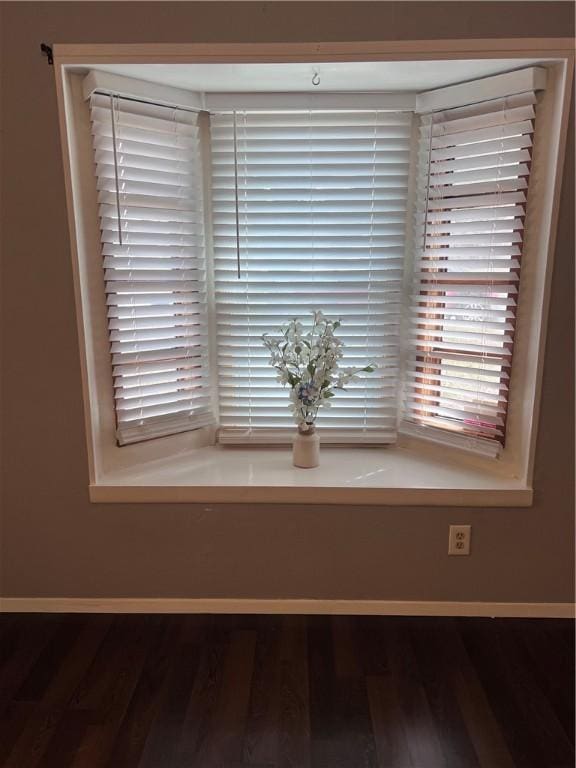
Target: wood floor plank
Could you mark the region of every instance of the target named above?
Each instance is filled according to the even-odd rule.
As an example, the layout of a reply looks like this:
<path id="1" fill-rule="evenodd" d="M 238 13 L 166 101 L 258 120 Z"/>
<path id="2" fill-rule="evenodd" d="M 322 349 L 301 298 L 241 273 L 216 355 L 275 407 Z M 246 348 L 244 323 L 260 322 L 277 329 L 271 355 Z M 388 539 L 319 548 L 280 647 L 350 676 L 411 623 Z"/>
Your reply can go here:
<path id="1" fill-rule="evenodd" d="M 343 734 L 339 725 L 337 711 L 337 696 L 334 663 L 334 653 L 330 620 L 330 616 L 313 616 L 308 618 L 308 648 L 309 680 L 312 768 L 345 768 L 346 764 L 344 751 Z"/>
<path id="2" fill-rule="evenodd" d="M 356 636 L 354 618 L 347 616 L 334 616 L 331 621 L 334 653 L 334 672 L 336 681 L 337 713 L 339 728 L 343 736 L 343 752 L 347 763 L 356 765 L 360 768 L 377 768 L 377 759 L 376 746 L 370 716 L 370 707 L 366 682 L 359 657 L 359 644 Z"/>
<path id="3" fill-rule="evenodd" d="M 242 762 L 243 738 L 247 719 L 256 640 L 256 633 L 251 630 L 235 630 L 230 633 L 229 643 L 223 661 L 222 688 L 212 715 L 208 735 L 197 756 L 198 764 L 211 768 L 218 768 L 236 762 Z"/>
<path id="4" fill-rule="evenodd" d="M 228 645 L 227 637 L 218 626 L 217 618 L 212 616 L 212 621 L 206 632 L 206 640 L 201 649 L 198 669 L 194 680 L 179 737 L 175 747 L 174 768 L 189 768 L 196 765 L 196 758 L 209 736 L 211 717 L 216 707 L 222 686 L 224 656 Z"/>
<path id="5" fill-rule="evenodd" d="M 150 647 L 117 735 L 114 741 L 108 761 L 110 768 L 118 766 L 125 768 L 138 768 L 146 742 L 150 735 L 150 730 L 161 704 L 161 692 L 165 683 L 173 650 L 173 634 L 176 630 L 174 622 L 170 616 L 167 621 L 159 625 L 155 634 L 153 643 Z"/>
<path id="6" fill-rule="evenodd" d="M 446 665 L 445 669 L 455 693 L 481 768 L 514 768 L 514 763 L 503 734 L 491 708 L 484 690 L 462 642 L 456 620 L 443 621 L 444 631 L 441 639 L 450 663 Z"/>
<path id="7" fill-rule="evenodd" d="M 0 717 L 3 708 L 13 701 L 44 648 L 50 642 L 60 623 L 60 617 L 50 616 L 46 622 L 42 621 L 42 617 L 37 615 L 31 616 L 23 615 L 23 627 L 10 651 L 0 672 Z"/>
<path id="8" fill-rule="evenodd" d="M 15 745 L 20 738 L 22 733 L 26 727 L 36 707 L 36 704 L 25 702 L 12 702 L 4 707 L 0 721 L 0 766 L 4 766 Z"/>
<path id="9" fill-rule="evenodd" d="M 32 711 L 23 730 L 4 763 L 4 768 L 37 768 L 45 752 L 47 747 L 63 716 L 63 710 L 54 708 L 46 708 L 41 705 L 37 704 Z"/>
<path id="10" fill-rule="evenodd" d="M 62 622 L 54 634 L 45 645 L 28 674 L 22 685 L 16 694 L 15 699 L 19 701 L 41 701 L 49 686 L 54 687 L 54 679 L 62 666 L 68 666 L 73 648 L 83 629 L 91 630 L 92 624 L 89 618 L 83 615 L 75 615 Z"/>
<path id="11" fill-rule="evenodd" d="M 307 620 L 301 616 L 287 616 L 282 618 L 282 629 L 280 651 L 281 681 L 279 739 L 279 751 L 277 768 L 311 768 L 311 736 Z"/>
<path id="12" fill-rule="evenodd" d="M 42 702 L 44 706 L 62 707 L 67 706 L 87 673 L 107 634 L 112 623 L 111 617 L 106 615 L 91 617 L 89 621 L 82 623 L 72 643 L 66 646 L 66 652 L 59 654 L 59 663 L 53 668 L 51 676 L 44 687 Z"/>
<path id="13" fill-rule="evenodd" d="M 77 752 L 89 726 L 89 716 L 87 712 L 78 710 L 64 712 L 48 744 L 39 764 L 39 768 L 69 768 L 74 762 Z"/>
<path id="14" fill-rule="evenodd" d="M 396 687 L 390 675 L 367 677 L 367 688 L 369 699 L 371 721 L 376 747 L 379 768 L 397 768 L 401 765 L 405 768 L 411 768 L 415 765 L 412 761 L 409 744 L 410 734 L 398 696 Z"/>
<path id="15" fill-rule="evenodd" d="M 167 636 L 168 668 L 166 672 L 163 689 L 158 697 L 158 705 L 151 723 L 138 768 L 170 768 L 175 760 L 177 744 L 182 730 L 190 695 L 199 666 L 201 655 L 201 635 L 195 628 L 190 631 L 188 624 L 184 619 L 181 635 L 177 639 L 174 647 L 170 647 L 171 636 Z M 111 763 L 111 765 L 125 765 L 125 763 Z"/>
<path id="16" fill-rule="evenodd" d="M 5 665 L 13 655 L 17 647 L 19 637 L 25 632 L 25 615 L 11 614 L 0 614 L 0 636 L 1 640 L 0 647 L 0 674 Z"/>
<path id="17" fill-rule="evenodd" d="M 371 723 L 376 746 L 379 768 L 394 768 L 398 766 L 412 768 L 413 764 L 409 747 L 409 725 L 399 699 L 398 687 L 392 673 L 391 656 L 394 651 L 392 640 L 389 647 L 389 633 L 396 631 L 400 620 L 395 617 L 359 617 L 354 619 L 360 661 L 365 675 L 369 702 Z"/>
<path id="18" fill-rule="evenodd" d="M 408 621 L 411 643 L 415 653 L 419 674 L 439 737 L 446 768 L 459 768 L 464 765 L 470 768 L 479 768 L 479 762 L 467 729 L 452 683 L 451 674 L 456 661 L 448 652 L 446 641 L 448 622 L 443 621 L 439 623 L 435 618 L 427 617 L 423 622 L 413 619 Z"/>
<path id="19" fill-rule="evenodd" d="M 354 618 L 360 663 L 366 677 L 390 676 L 391 672 L 389 650 L 387 644 L 388 634 L 397 629 L 402 620 L 397 617 L 382 617 L 360 616 Z"/>
<path id="20" fill-rule="evenodd" d="M 412 762 L 416 767 L 425 766 L 429 768 L 445 768 L 444 755 L 429 701 L 424 688 L 412 643 L 412 632 L 408 621 L 391 623 L 385 630 L 393 685 L 396 689 L 402 715 L 408 725 L 408 745 Z"/>
<path id="21" fill-rule="evenodd" d="M 272 763 L 276 764 L 279 758 L 279 735 L 282 675 L 282 666 L 280 662 L 280 645 L 281 635 L 280 618 L 271 617 L 270 619 L 261 622 L 257 634 L 248 717 L 244 736 L 243 757 L 245 763 L 249 765 Z"/>

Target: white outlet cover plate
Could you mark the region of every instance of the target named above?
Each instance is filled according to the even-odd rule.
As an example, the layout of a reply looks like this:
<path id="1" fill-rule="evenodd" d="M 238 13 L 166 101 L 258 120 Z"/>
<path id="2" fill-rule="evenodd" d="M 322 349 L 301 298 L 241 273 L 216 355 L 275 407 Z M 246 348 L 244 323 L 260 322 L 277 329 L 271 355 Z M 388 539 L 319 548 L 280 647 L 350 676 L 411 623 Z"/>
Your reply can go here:
<path id="1" fill-rule="evenodd" d="M 449 542 L 448 555 L 470 555 L 471 525 L 451 525 L 449 529 Z"/>

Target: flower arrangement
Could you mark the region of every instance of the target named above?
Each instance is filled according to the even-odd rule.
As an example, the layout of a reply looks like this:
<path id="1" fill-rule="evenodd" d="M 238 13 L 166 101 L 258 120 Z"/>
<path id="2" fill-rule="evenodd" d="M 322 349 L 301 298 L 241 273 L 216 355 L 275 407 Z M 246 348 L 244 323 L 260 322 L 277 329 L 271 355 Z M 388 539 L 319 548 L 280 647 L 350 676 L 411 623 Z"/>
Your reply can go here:
<path id="1" fill-rule="evenodd" d="M 270 353 L 270 363 L 277 371 L 277 378 L 285 386 L 290 385 L 290 407 L 299 430 L 304 433 L 312 431 L 320 408 L 330 407 L 330 401 L 336 394 L 335 390 L 344 390 L 346 385 L 362 372 L 370 373 L 374 371 L 376 366 L 371 364 L 361 368 L 349 368 L 339 369 L 339 363 L 343 356 L 343 342 L 335 336 L 335 332 L 341 324 L 340 320 L 330 320 L 317 309 L 313 314 L 312 328 L 306 332 L 302 323 L 295 318 L 281 328 L 279 337 L 274 337 L 267 334 L 262 335 L 262 341 Z"/>

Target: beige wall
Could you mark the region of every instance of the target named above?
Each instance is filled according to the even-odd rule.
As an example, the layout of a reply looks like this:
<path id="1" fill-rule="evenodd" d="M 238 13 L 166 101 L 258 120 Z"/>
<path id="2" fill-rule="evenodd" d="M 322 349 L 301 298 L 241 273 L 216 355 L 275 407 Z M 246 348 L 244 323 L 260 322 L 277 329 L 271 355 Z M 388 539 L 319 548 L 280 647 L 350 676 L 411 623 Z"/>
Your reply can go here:
<path id="1" fill-rule="evenodd" d="M 531 509 L 483 509 L 291 507 L 250 505 L 204 507 L 191 505 L 90 505 L 70 257 L 53 71 L 39 53 L 39 42 L 84 42 L 332 40 L 516 36 L 565 36 L 573 34 L 573 4 L 548 2 L 474 3 L 142 3 L 25 3 L 3 3 L 3 242 L 3 519 L 0 588 L 4 596 L 322 597 L 426 600 L 570 601 L 573 575 L 573 364 L 573 139 L 567 157 L 546 359 L 543 402 L 535 475 L 536 502 Z M 473 524 L 473 555 L 467 559 L 446 557 L 448 523 Z"/>

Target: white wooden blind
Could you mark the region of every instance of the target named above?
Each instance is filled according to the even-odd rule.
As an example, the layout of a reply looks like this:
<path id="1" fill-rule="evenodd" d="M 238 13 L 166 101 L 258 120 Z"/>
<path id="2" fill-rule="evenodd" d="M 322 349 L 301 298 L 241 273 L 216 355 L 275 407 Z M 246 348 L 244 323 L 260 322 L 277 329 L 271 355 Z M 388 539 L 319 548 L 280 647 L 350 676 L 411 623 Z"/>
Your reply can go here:
<path id="1" fill-rule="evenodd" d="M 410 347 L 405 383 L 404 417 L 416 432 L 462 446 L 463 439 L 470 448 L 496 456 L 504 440 L 519 284 L 536 99 L 535 92 L 520 94 L 421 117 L 415 227 L 415 268 L 409 329 Z"/>
<path id="2" fill-rule="evenodd" d="M 377 111 L 307 112 L 241 112 L 211 116 L 213 210 L 220 425 L 221 442 L 286 441 L 294 430 L 286 392 L 277 381 L 259 336 L 276 330 L 280 324 L 293 317 L 307 317 L 312 309 L 322 309 L 327 316 L 342 319 L 341 336 L 346 345 L 344 365 L 361 366 L 375 362 L 379 371 L 350 385 L 318 419 L 325 442 L 392 442 L 396 435 L 399 327 L 411 122 L 410 114 Z"/>
<path id="3" fill-rule="evenodd" d="M 91 98 L 91 114 L 110 345 L 112 360 L 118 443 L 124 444 L 200 427 L 212 422 L 207 362 L 206 285 L 200 159 L 196 113 L 95 93 Z"/>

